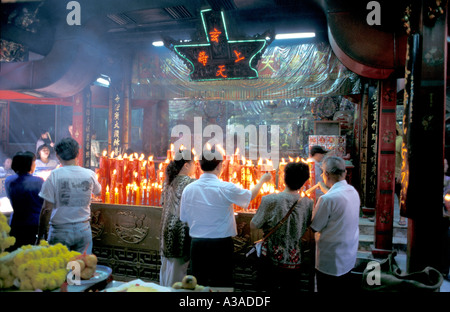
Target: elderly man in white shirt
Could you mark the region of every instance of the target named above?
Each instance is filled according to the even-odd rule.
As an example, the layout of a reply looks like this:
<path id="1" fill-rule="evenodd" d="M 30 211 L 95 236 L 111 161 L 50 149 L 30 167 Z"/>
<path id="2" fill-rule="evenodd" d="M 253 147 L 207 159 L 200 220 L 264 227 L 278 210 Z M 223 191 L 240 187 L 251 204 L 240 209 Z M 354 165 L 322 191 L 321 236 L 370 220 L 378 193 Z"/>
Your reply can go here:
<path id="1" fill-rule="evenodd" d="M 344 291 L 351 287 L 351 279 L 350 272 L 355 265 L 359 241 L 359 223 L 360 201 L 359 195 L 355 188 L 347 183 L 345 179 L 346 173 L 345 162 L 342 158 L 332 156 L 324 159 L 322 166 L 324 183 L 330 188 L 328 192 L 320 197 L 313 211 L 311 227 L 313 231 L 318 232 L 316 236 L 316 266 L 317 288 L 318 292 Z"/>
<path id="2" fill-rule="evenodd" d="M 188 224 L 191 238 L 191 259 L 189 272 L 197 278 L 198 283 L 203 285 L 227 287 L 233 286 L 233 263 L 232 259 L 234 248 L 232 237 L 237 235 L 236 223 L 232 204 L 247 208 L 251 200 L 255 198 L 263 184 L 271 180 L 271 174 L 265 173 L 252 190 L 241 189 L 232 183 L 219 180 L 222 169 L 222 159 L 216 159 L 214 152 L 204 151 L 200 164 L 203 173 L 198 180 L 186 186 L 181 197 L 180 212 L 180 219 Z"/>

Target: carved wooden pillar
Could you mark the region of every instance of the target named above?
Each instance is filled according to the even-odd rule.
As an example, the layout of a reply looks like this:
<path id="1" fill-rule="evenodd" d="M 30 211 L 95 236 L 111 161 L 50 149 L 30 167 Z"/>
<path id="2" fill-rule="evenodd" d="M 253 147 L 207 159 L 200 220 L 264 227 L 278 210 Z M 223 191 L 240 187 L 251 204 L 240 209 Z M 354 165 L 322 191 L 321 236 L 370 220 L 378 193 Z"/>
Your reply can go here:
<path id="1" fill-rule="evenodd" d="M 359 173 L 358 176 L 360 176 L 361 164 L 360 165 L 361 159 L 355 156 L 361 155 L 361 140 L 362 132 L 361 134 L 362 126 L 362 101 L 358 101 L 360 102 L 355 104 L 353 128 L 354 141 L 353 148 L 351 152 L 353 164 L 355 167 L 354 171 Z M 352 184 L 358 191 L 361 195 L 361 179 L 354 179 Z"/>
<path id="2" fill-rule="evenodd" d="M 126 149 L 131 147 L 131 108 L 130 89 L 131 87 L 130 82 L 128 79 L 124 79 L 123 93 L 124 97 L 123 102 L 123 119 L 122 124 L 123 128 L 122 137 L 122 153 L 124 153 Z"/>
<path id="3" fill-rule="evenodd" d="M 124 154 L 126 150 L 130 147 L 131 111 L 131 72 L 132 70 L 131 53 L 125 53 L 113 61 L 115 65 L 111 67 L 111 73 L 110 74 L 111 82 L 109 94 L 108 139 L 108 154 L 114 153 L 116 157 L 121 154 Z"/>
<path id="4" fill-rule="evenodd" d="M 379 103 L 377 151 L 377 183 L 376 200 L 375 245 L 372 254 L 377 257 L 383 257 L 392 252 L 393 226 L 394 204 L 395 168 L 395 152 L 396 130 L 396 92 L 397 86 L 396 79 L 393 78 L 385 80 L 379 82 Z"/>
<path id="5" fill-rule="evenodd" d="M 109 123 L 108 130 L 109 134 L 108 139 L 108 152 L 110 155 L 113 151 L 116 157 L 121 154 L 123 154 L 125 149 L 128 148 L 124 144 L 123 139 L 124 119 L 124 93 L 121 87 L 122 85 L 121 83 L 117 85 L 113 84 L 110 88 L 109 118 Z"/>
<path id="6" fill-rule="evenodd" d="M 73 113 L 72 121 L 73 131 L 73 138 L 79 143 L 80 147 L 79 156 L 78 154 L 77 161 L 78 165 L 83 167 L 90 168 L 90 147 L 92 126 L 91 123 L 92 119 L 91 110 L 92 112 L 91 103 L 92 105 L 91 92 L 89 85 L 85 89 L 74 96 Z"/>
<path id="7" fill-rule="evenodd" d="M 361 122 L 360 157 L 360 172 L 361 180 L 360 195 L 363 212 L 368 215 L 373 215 L 375 211 L 376 199 L 376 183 L 377 185 L 376 172 L 377 156 L 376 152 L 377 148 L 376 143 L 377 115 L 377 108 L 378 104 L 377 97 L 377 88 L 373 85 L 372 81 L 367 81 L 363 87 L 363 94 L 361 104 Z"/>
<path id="8" fill-rule="evenodd" d="M 447 1 L 443 1 L 441 13 L 435 1 L 423 1 L 412 1 L 409 19 L 410 35 L 408 42 L 408 55 L 406 69 L 405 97 L 404 102 L 405 107 L 403 137 L 404 141 L 403 148 L 401 207 L 401 214 L 408 218 L 408 257 L 407 270 L 412 273 L 430 266 L 440 270 L 443 263 L 444 243 L 443 220 L 443 173 L 445 106 L 447 51 Z M 434 13 L 430 15 L 430 6 Z"/>
<path id="9" fill-rule="evenodd" d="M 77 158 L 77 164 L 83 167 L 84 163 L 84 143 L 83 136 L 84 130 L 83 132 L 84 126 L 84 102 L 85 98 L 82 90 L 79 94 L 74 95 L 73 114 L 72 120 L 73 132 L 73 138 L 77 141 L 80 146 L 80 150 L 79 154 Z"/>
<path id="10" fill-rule="evenodd" d="M 84 153 L 83 158 L 84 158 L 84 162 L 83 166 L 86 168 L 91 168 L 91 136 L 93 128 L 91 123 L 92 121 L 92 93 L 89 85 L 83 92 L 84 97 L 83 114 L 84 119 L 83 124 L 84 125 L 83 129 L 83 133 L 84 149 L 81 150 L 85 152 Z"/>

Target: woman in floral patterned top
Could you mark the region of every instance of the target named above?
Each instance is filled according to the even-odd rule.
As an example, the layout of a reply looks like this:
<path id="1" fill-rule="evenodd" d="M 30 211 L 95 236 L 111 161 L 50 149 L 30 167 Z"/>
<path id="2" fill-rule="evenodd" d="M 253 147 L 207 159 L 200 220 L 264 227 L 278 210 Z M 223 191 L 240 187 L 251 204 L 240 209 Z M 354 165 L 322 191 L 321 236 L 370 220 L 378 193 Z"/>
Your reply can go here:
<path id="1" fill-rule="evenodd" d="M 302 238 L 311 223 L 311 219 L 313 207 L 313 201 L 306 197 L 300 199 L 299 190 L 309 178 L 309 169 L 308 165 L 301 162 L 289 163 L 285 168 L 285 190 L 281 193 L 264 196 L 258 209 L 250 224 L 251 228 L 256 229 L 261 229 L 266 233 L 280 221 L 288 212 L 294 203 L 299 201 L 286 222 L 271 235 L 263 245 L 262 250 L 262 254 L 267 261 L 265 261 L 267 266 L 264 270 L 264 284 L 269 286 L 271 290 L 280 290 L 284 288 L 292 290 L 300 284 L 300 270 L 302 262 Z"/>
<path id="2" fill-rule="evenodd" d="M 163 208 L 161 218 L 160 239 L 161 269 L 160 267 L 160 285 L 170 287 L 173 283 L 181 281 L 186 274 L 189 263 L 190 254 L 189 250 L 190 246 L 189 228 L 186 223 L 180 221 L 180 201 L 182 193 L 185 187 L 196 179 L 189 177 L 194 174 L 195 169 L 194 156 L 188 150 L 184 150 L 175 154 L 174 160 L 169 163 L 166 170 L 167 183 L 164 186 L 162 197 L 162 204 Z"/>

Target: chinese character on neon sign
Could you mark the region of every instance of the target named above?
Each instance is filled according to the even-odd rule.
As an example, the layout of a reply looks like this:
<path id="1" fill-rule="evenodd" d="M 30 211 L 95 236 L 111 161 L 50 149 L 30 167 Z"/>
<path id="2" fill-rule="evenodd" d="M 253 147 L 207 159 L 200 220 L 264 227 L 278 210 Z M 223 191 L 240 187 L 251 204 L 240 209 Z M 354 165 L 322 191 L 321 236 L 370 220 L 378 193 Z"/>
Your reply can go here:
<path id="1" fill-rule="evenodd" d="M 230 40 L 225 19 L 224 12 L 214 11 L 210 9 L 200 11 L 203 30 L 203 36 L 196 43 L 178 44 L 174 39 L 171 44 L 165 45 L 174 50 L 184 61 L 190 70 L 190 79 L 194 81 L 216 80 L 223 79 L 253 79 L 258 78 L 258 72 L 255 68 L 264 50 L 270 43 L 272 39 L 266 40 L 266 34 L 261 35 L 256 38 L 248 39 Z"/>
<path id="2" fill-rule="evenodd" d="M 202 64 L 204 65 L 202 66 L 206 66 L 207 62 L 208 56 L 205 51 L 201 51 L 199 54 L 198 58 L 198 62 Z"/>
<path id="3" fill-rule="evenodd" d="M 224 73 L 226 70 L 225 65 L 220 65 L 219 64 L 218 69 L 216 73 L 216 77 L 220 77 L 219 76 L 224 78 L 228 78 L 227 77 Z"/>
<path id="4" fill-rule="evenodd" d="M 218 43 L 219 41 L 219 35 L 223 32 L 218 31 L 215 27 L 212 32 L 211 30 L 210 33 L 209 31 L 210 39 L 213 43 L 214 42 Z"/>

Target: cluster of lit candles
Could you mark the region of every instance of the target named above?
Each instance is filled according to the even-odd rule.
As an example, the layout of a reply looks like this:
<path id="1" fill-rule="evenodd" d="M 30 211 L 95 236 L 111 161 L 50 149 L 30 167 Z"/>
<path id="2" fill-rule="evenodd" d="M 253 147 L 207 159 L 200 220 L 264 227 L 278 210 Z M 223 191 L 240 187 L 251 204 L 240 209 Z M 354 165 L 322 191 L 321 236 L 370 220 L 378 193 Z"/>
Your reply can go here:
<path id="1" fill-rule="evenodd" d="M 267 159 L 264 161 L 260 158 L 255 166 L 252 160 L 247 160 L 242 155 L 239 160 L 238 149 L 235 154 L 231 156 L 227 156 L 224 161 L 221 179 L 235 183 L 239 187 L 251 190 L 258 182 L 262 175 L 267 172 L 271 173 L 272 177 L 271 181 L 264 184 L 258 194 L 250 203 L 248 207 L 244 209 L 236 205 L 234 205 L 235 212 L 247 210 L 257 210 L 260 204 L 262 197 L 274 193 L 282 192 L 285 188 L 284 177 L 284 167 L 290 162 L 299 162 L 301 161 L 309 165 L 310 173 L 310 178 L 303 186 L 299 192 L 301 196 L 314 197 L 314 192 L 312 192 L 311 186 L 315 184 L 314 163 L 299 157 L 295 158 L 289 157 L 288 163 L 283 157 L 277 168 L 274 168 L 272 160 Z"/>
<path id="2" fill-rule="evenodd" d="M 101 202 L 115 204 L 138 205 L 161 206 L 161 197 L 164 184 L 166 167 L 174 158 L 174 148 L 173 143 L 168 151 L 166 160 L 159 163 L 157 171 L 152 155 L 145 159 L 144 154 L 120 155 L 114 158 L 114 152 L 108 157 L 105 150 L 100 158 L 100 165 L 97 171 L 97 177 L 102 187 Z M 310 178 L 304 185 L 300 191 L 301 196 L 314 196 L 314 192 L 309 191 L 314 184 L 314 163 L 298 157 L 295 159 L 290 157 L 287 163 L 283 157 L 277 168 L 274 168 L 272 160 L 268 159 L 264 161 L 260 158 L 256 164 L 239 155 L 239 149 L 232 155 L 227 155 L 221 146 L 216 146 L 223 157 L 223 170 L 219 178 L 223 181 L 231 182 L 242 188 L 251 189 L 256 185 L 263 174 L 269 171 L 272 175 L 272 180 L 264 184 L 256 198 L 254 198 L 246 209 L 255 210 L 259 207 L 262 197 L 269 194 L 281 192 L 284 190 L 284 167 L 290 162 L 304 162 L 310 166 Z M 196 152 L 192 148 L 196 169 L 194 175 L 197 180 L 202 173 Z M 240 207 L 233 206 L 236 212 L 244 210 Z"/>
<path id="3" fill-rule="evenodd" d="M 152 155 L 145 159 L 143 154 L 139 155 L 136 153 L 128 156 L 127 154 L 115 156 L 113 151 L 109 157 L 105 150 L 100 158 L 99 168 L 96 170 L 97 178 L 102 187 L 102 191 L 100 196 L 101 202 L 106 203 L 133 205 L 144 205 L 159 206 L 162 191 L 165 163 L 160 163 L 159 169 L 155 171 L 155 164 Z"/>

